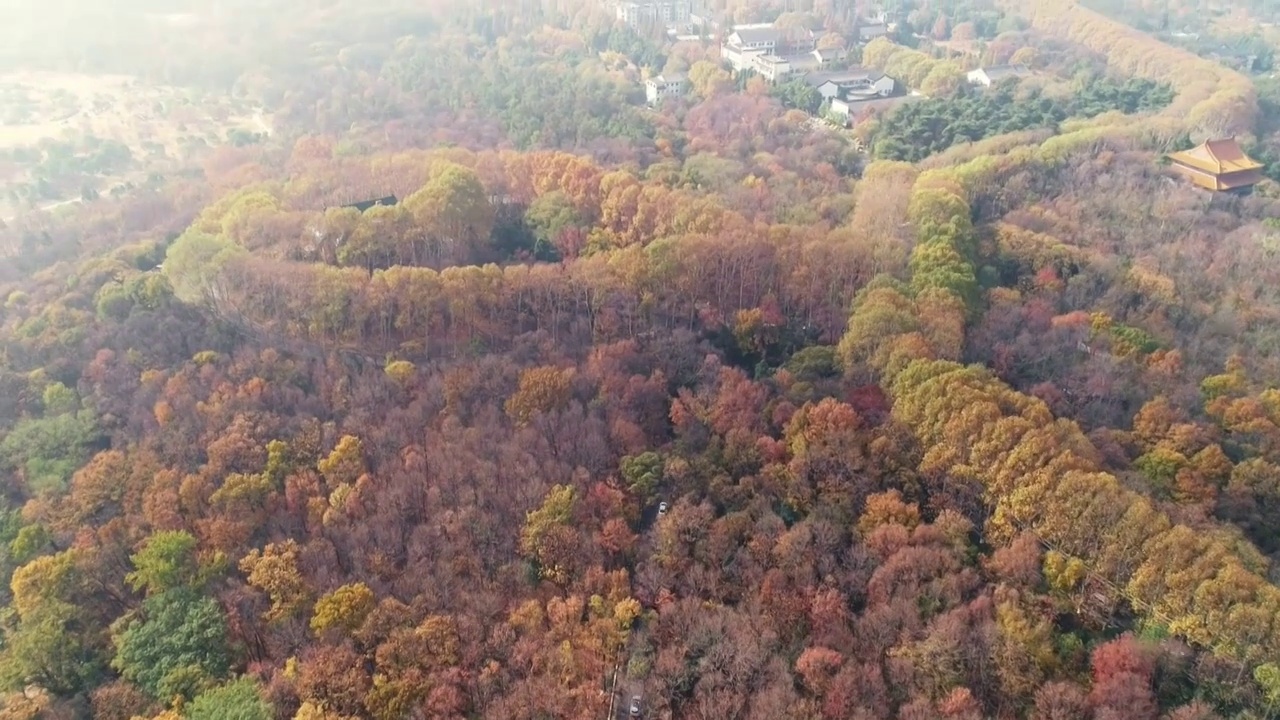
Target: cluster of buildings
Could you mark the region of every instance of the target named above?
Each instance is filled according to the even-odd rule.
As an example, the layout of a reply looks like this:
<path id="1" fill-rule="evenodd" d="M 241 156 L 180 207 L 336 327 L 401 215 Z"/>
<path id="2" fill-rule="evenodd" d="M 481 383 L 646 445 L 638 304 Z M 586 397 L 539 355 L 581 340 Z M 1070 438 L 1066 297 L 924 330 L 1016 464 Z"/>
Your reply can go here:
<path id="1" fill-rule="evenodd" d="M 880 100 L 898 95 L 900 86 L 893 78 L 877 70 L 866 68 L 851 68 L 846 70 L 834 71 L 817 70 L 801 76 L 802 80 L 820 94 L 832 114 L 846 118 L 854 116 L 871 101 Z M 665 73 L 646 79 L 646 97 L 650 104 L 659 104 L 667 98 L 683 96 L 689 90 L 688 77 L 681 73 Z"/>
<path id="2" fill-rule="evenodd" d="M 1259 70 L 1259 57 L 1248 45 L 1230 44 L 1223 42 L 1214 43 L 1210 38 L 1203 38 L 1198 32 L 1174 31 L 1167 36 L 1174 44 L 1243 73 L 1251 73 Z"/>
<path id="3" fill-rule="evenodd" d="M 754 71 L 770 82 L 777 82 L 795 72 L 810 70 L 820 63 L 820 56 L 816 50 L 817 38 L 813 31 L 805 28 L 781 29 L 770 23 L 735 26 L 720 45 L 720 57 L 737 72 Z"/>
<path id="4" fill-rule="evenodd" d="M 769 23 L 733 26 L 720 44 L 720 57 L 735 73 L 751 72 L 774 84 L 800 78 L 820 94 L 830 114 L 847 120 L 866 108 L 902 99 L 901 87 L 894 79 L 877 70 L 857 67 L 834 71 L 848 56 L 842 48 L 817 48 L 818 35 L 804 27 L 781 28 Z M 1173 169 L 1195 185 L 1216 192 L 1245 193 L 1262 180 L 1262 164 L 1247 156 L 1234 139 L 1217 139 L 1167 157 Z M 616 5 L 617 19 L 633 27 L 662 24 L 669 27 L 707 21 L 695 14 L 692 0 L 633 0 Z M 967 73 L 968 84 L 985 88 L 1032 75 L 1030 68 L 1020 64 L 980 67 Z M 645 84 L 648 103 L 657 104 L 668 98 L 686 95 L 690 86 L 686 74 L 667 73 L 648 78 Z M 858 24 L 857 39 L 861 44 L 887 34 L 891 29 L 884 16 Z M 395 204 L 394 196 L 363 204 Z"/>
<path id="5" fill-rule="evenodd" d="M 817 49 L 818 36 L 808 28 L 780 28 L 770 23 L 734 26 L 721 44 L 720 55 L 736 72 L 752 71 L 770 82 L 783 82 L 795 76 L 823 70 L 845 59 L 846 54 L 843 49 L 829 48 Z M 858 28 L 858 41 L 865 42 L 888 33 L 889 27 L 883 18 L 861 23 Z"/>
<path id="6" fill-rule="evenodd" d="M 847 120 L 869 108 L 888 105 L 900 100 L 906 89 L 892 78 L 879 71 L 858 67 L 839 70 L 848 56 L 844 48 L 818 48 L 818 33 L 806 27 L 780 27 L 772 23 L 737 25 L 727 29 L 721 40 L 719 50 L 721 60 L 736 73 L 751 73 L 773 84 L 801 79 L 819 92 L 830 115 Z M 634 27 L 646 23 L 663 23 L 669 26 L 708 21 L 698 14 L 691 0 L 635 0 L 619 4 L 616 10 L 618 19 Z M 683 96 L 690 89 L 687 76 L 677 73 L 668 73 L 649 78 L 645 82 L 646 100 L 655 106 L 668 98 Z M 1013 64 L 980 68 L 967 73 L 968 83 L 988 88 L 1005 80 L 1026 77 L 1032 73 L 1026 66 Z M 857 25 L 856 42 L 865 43 L 887 34 L 894 29 L 882 12 L 873 18 L 860 20 Z"/>
<path id="7" fill-rule="evenodd" d="M 838 71 L 831 70 L 847 60 L 847 52 L 842 48 L 818 48 L 818 35 L 810 29 L 802 27 L 782 28 L 770 23 L 734 25 L 720 43 L 720 58 L 736 73 L 753 73 L 773 84 L 802 79 L 820 92 L 834 113 L 848 115 L 859 102 L 892 96 L 899 88 L 895 80 L 877 71 L 861 68 Z M 689 87 L 687 78 L 682 74 L 669 73 L 649 78 L 645 84 L 648 103 L 659 104 L 666 98 L 684 95 Z M 859 37 L 865 41 L 887 34 L 889 26 L 881 19 L 866 22 L 859 28 Z M 619 18 L 624 11 L 620 5 Z"/>
<path id="8" fill-rule="evenodd" d="M 851 68 L 845 71 L 833 73 L 815 73 L 805 76 L 804 80 L 822 96 L 832 115 L 839 117 L 846 121 L 859 113 L 869 102 L 888 98 L 895 95 L 899 88 L 895 79 L 877 70 L 866 68 Z"/>
<path id="9" fill-rule="evenodd" d="M 643 0 L 618 3 L 615 10 L 617 19 L 632 28 L 637 28 L 661 24 L 669 26 L 676 25 L 686 25 L 690 23 L 693 11 L 692 2 L 688 0 Z"/>
<path id="10" fill-rule="evenodd" d="M 724 38 L 720 48 L 721 58 L 736 72 L 752 72 L 771 83 L 802 80 L 820 93 L 832 114 L 847 118 L 857 113 L 863 102 L 891 97 L 898 93 L 899 85 L 894 79 L 881 72 L 866 68 L 854 68 L 832 71 L 847 59 L 847 52 L 840 48 L 817 48 L 817 36 L 810 30 L 803 28 L 779 28 L 771 24 L 737 26 Z M 884 17 L 860 23 L 858 39 L 866 42 L 886 34 L 890 30 Z"/>

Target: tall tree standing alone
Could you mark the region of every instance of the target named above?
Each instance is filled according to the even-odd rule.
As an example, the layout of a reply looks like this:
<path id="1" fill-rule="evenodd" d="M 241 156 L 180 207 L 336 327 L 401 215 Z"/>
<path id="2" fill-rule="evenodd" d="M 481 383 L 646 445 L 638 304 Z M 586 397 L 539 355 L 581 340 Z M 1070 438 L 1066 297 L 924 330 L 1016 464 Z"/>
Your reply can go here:
<path id="1" fill-rule="evenodd" d="M 407 198 L 404 204 L 417 223 L 426 243 L 428 264 L 437 266 L 461 263 L 474 258 L 487 245 L 494 222 L 494 212 L 485 189 L 474 171 L 455 163 L 443 163 L 424 187 Z"/>

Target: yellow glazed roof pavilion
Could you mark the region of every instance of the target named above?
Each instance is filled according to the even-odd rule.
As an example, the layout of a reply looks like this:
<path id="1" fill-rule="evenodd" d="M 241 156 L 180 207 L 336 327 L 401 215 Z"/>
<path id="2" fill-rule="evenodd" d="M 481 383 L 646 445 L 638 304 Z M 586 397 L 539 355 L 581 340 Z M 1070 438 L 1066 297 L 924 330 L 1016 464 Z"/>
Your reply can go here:
<path id="1" fill-rule="evenodd" d="M 1192 149 L 1170 154 L 1171 160 L 1208 173 L 1219 175 L 1260 169 L 1264 166 L 1246 155 L 1233 138 L 1207 141 Z"/>

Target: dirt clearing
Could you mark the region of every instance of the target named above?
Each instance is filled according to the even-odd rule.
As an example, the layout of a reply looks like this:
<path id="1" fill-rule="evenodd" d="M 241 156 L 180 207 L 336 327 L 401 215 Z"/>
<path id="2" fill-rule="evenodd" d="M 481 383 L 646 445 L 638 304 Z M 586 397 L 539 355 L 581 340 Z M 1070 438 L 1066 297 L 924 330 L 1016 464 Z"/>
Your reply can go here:
<path id="1" fill-rule="evenodd" d="M 0 74 L 0 191 L 0 218 L 12 216 L 24 208 L 42 207 L 80 197 L 123 192 L 150 179 L 185 168 L 211 147 L 230 142 L 239 144 L 257 142 L 272 132 L 271 118 L 260 107 L 240 99 L 144 82 L 130 76 L 29 72 Z"/>

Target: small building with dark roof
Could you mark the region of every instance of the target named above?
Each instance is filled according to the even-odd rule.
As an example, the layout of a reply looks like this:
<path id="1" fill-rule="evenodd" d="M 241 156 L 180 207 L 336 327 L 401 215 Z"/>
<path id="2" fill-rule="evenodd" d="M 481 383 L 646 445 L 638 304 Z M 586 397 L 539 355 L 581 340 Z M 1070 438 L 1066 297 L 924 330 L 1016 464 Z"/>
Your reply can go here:
<path id="1" fill-rule="evenodd" d="M 858 40 L 863 43 L 866 43 L 877 38 L 886 36 L 889 31 L 888 24 L 882 21 L 864 21 L 859 23 L 858 30 Z"/>
<path id="2" fill-rule="evenodd" d="M 820 66 L 825 67 L 833 63 L 844 60 L 847 56 L 847 51 L 842 48 L 820 48 L 814 50 L 812 54 Z"/>
<path id="3" fill-rule="evenodd" d="M 1032 73 L 1025 65 L 1013 64 L 986 67 L 971 71 L 967 75 L 968 83 L 988 87 L 1009 79 L 1018 79 L 1029 77 Z"/>
<path id="4" fill-rule="evenodd" d="M 835 73 L 811 73 L 805 77 L 805 82 L 817 90 L 824 100 L 832 100 L 836 99 L 847 100 L 867 99 L 875 97 L 888 97 L 896 91 L 896 81 L 879 70 L 868 68 L 853 68 L 849 70 Z"/>
<path id="5" fill-rule="evenodd" d="M 340 205 L 343 208 L 353 208 L 362 213 L 376 206 L 392 206 L 397 204 L 398 200 L 395 195 L 390 195 L 384 197 Z"/>
<path id="6" fill-rule="evenodd" d="M 770 25 L 766 26 L 740 26 L 735 28 L 728 38 L 727 42 L 744 49 L 774 50 L 783 38 L 782 31 Z"/>

